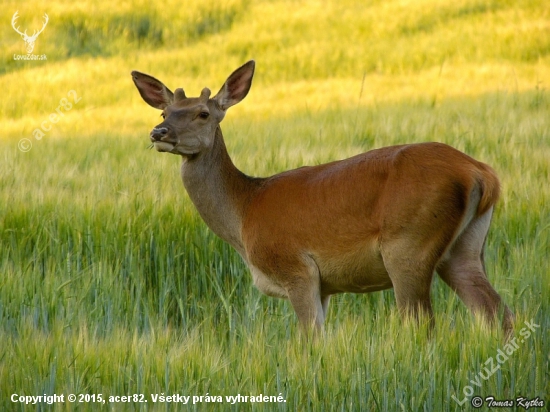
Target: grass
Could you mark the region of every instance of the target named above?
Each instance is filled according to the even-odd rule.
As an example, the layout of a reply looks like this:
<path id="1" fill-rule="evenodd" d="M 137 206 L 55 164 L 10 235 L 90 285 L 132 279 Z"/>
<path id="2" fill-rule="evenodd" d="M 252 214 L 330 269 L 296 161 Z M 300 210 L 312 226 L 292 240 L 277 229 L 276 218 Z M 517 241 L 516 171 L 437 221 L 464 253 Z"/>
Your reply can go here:
<path id="1" fill-rule="evenodd" d="M 0 141 L 0 410 L 97 410 L 93 403 L 24 406 L 10 401 L 12 395 L 68 394 L 145 395 L 148 402 L 103 405 L 104 410 L 385 410 L 462 410 L 470 407 L 456 403 L 472 385 L 476 395 L 510 399 L 520 396 L 549 400 L 549 302 L 550 269 L 549 108 L 548 11 L 541 2 L 482 2 L 465 0 L 446 5 L 439 2 L 328 2 L 258 1 L 201 2 L 184 9 L 169 1 L 157 6 L 135 0 L 107 7 L 95 2 L 4 2 L 9 15 L 18 10 L 22 27 L 34 27 L 46 11 L 51 21 L 38 39 L 35 52 L 48 54 L 45 62 L 13 61 L 12 54 L 24 52 L 24 45 L 8 24 L 2 25 L 2 50 L 0 115 L 3 132 Z M 332 300 L 324 337 L 308 345 L 299 336 L 294 313 L 287 302 L 263 296 L 253 288 L 250 275 L 238 255 L 205 227 L 181 186 L 178 159 L 147 150 L 147 132 L 159 121 L 158 113 L 142 103 L 128 75 L 133 68 L 155 75 L 173 88 L 183 85 L 188 95 L 196 95 L 206 85 L 216 91 L 230 71 L 252 57 L 259 68 L 249 97 L 229 112 L 222 126 L 233 160 L 245 173 L 263 176 L 306 164 L 322 163 L 385 145 L 424 141 L 444 141 L 494 166 L 502 180 L 502 197 L 495 214 L 486 250 L 486 264 L 491 282 L 515 312 L 518 349 L 479 387 L 472 383 L 504 346 L 500 331 L 481 325 L 443 283 L 435 278 L 432 293 L 437 326 L 431 341 L 424 328 L 400 322 L 391 290 L 367 295 L 338 295 Z M 224 397 L 224 403 L 154 404 L 150 394 Z M 287 402 L 262 404 L 225 402 L 225 396 L 281 395 Z M 55 123 L 49 120 L 65 97 L 72 104 Z M 519 333 L 531 321 L 540 326 L 527 339 Z M 17 150 L 22 137 L 33 145 L 29 152 Z M 44 131 L 42 139 L 35 138 L 36 128 Z M 76 104 L 71 89 L 82 99 Z"/>

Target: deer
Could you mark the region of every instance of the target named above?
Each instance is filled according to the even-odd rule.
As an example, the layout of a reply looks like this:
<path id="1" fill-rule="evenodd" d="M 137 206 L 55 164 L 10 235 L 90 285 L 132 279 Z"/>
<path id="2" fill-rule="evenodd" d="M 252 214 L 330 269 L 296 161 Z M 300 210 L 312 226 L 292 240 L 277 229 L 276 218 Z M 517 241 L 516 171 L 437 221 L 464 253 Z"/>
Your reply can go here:
<path id="1" fill-rule="evenodd" d="M 31 36 L 27 36 L 27 29 L 23 32 L 20 31 L 19 27 L 16 27 L 16 22 L 18 18 L 18 11 L 16 11 L 13 16 L 11 21 L 13 29 L 19 34 L 20 34 L 24 41 L 26 45 L 26 50 L 29 55 L 33 52 L 36 40 L 38 36 L 42 33 L 46 26 L 49 20 L 48 16 L 45 12 L 44 17 L 44 22 L 42 28 L 38 31 L 35 30 Z"/>
<path id="2" fill-rule="evenodd" d="M 226 147 L 220 124 L 229 108 L 243 100 L 250 90 L 256 64 L 253 59 L 232 72 L 215 96 L 211 97 L 211 89 L 203 88 L 199 97 L 187 97 L 182 87 L 172 91 L 156 78 L 135 70 L 130 74 L 144 102 L 161 112 L 163 121 L 152 129 L 149 137 L 156 151 L 182 156 L 181 175 L 185 189 L 198 212 L 211 231 L 233 247 L 249 268 L 255 287 L 268 296 L 288 299 L 297 316 L 301 329 L 316 336 L 327 316 L 330 296 L 341 293 L 367 293 L 393 288 L 399 313 L 403 319 L 427 319 L 431 330 L 434 322 L 430 294 L 432 280 L 435 273 L 451 288 L 471 311 L 491 323 L 500 317 L 505 335 L 512 333 L 513 314 L 489 282 L 485 271 L 484 250 L 494 208 L 500 193 L 499 179 L 491 167 L 446 144 L 435 142 L 405 144 L 374 149 L 347 159 L 285 171 L 269 177 L 250 177 L 234 165 Z"/>

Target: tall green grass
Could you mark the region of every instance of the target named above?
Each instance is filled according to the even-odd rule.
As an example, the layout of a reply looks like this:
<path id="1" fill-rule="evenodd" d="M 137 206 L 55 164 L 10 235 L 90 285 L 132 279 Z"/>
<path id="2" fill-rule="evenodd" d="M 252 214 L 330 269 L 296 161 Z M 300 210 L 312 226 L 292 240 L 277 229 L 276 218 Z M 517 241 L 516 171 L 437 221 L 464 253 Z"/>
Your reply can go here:
<path id="1" fill-rule="evenodd" d="M 49 15 L 49 23 L 37 40 L 37 49 L 34 53 L 47 54 L 49 61 L 63 61 L 69 58 L 81 56 L 110 56 L 126 53 L 129 49 L 154 50 L 161 48 L 174 49 L 185 43 L 194 43 L 212 35 L 225 32 L 230 29 L 243 13 L 248 2 L 244 0 L 228 0 L 221 2 L 209 0 L 198 2 L 190 2 L 184 5 L 179 2 L 171 0 L 155 4 L 141 0 L 119 3 L 116 7 L 106 2 L 90 1 L 76 4 L 69 1 L 59 1 L 46 4 L 32 1 L 22 2 L 4 1 L 6 13 L 19 11 L 18 25 L 22 31 L 27 29 L 29 35 L 42 26 L 44 13 Z M 13 60 L 12 53 L 23 54 L 24 50 L 18 48 L 23 42 L 6 42 L 1 49 L 4 62 L 1 72 L 17 70 L 21 63 Z M 12 30 L 10 25 L 6 23 L 0 30 L 3 37 L 16 39 L 20 36 Z M 22 66 L 32 67 L 33 63 Z"/>
<path id="2" fill-rule="evenodd" d="M 194 96 L 206 85 L 215 91 L 232 70 L 249 58 L 256 58 L 258 69 L 250 96 L 227 114 L 222 126 L 233 161 L 247 174 L 264 176 L 306 164 L 318 164 L 382 146 L 423 141 L 443 141 L 495 167 L 502 181 L 502 192 L 486 246 L 486 266 L 491 282 L 516 314 L 516 338 L 527 321 L 540 325 L 493 375 L 475 387 L 475 395 L 512 399 L 518 396 L 549 398 L 550 189 L 548 185 L 550 156 L 547 33 L 548 10 L 542 2 L 494 2 L 460 1 L 448 6 L 438 2 L 317 2 L 313 1 L 203 2 L 179 8 L 171 1 L 152 5 L 135 0 L 114 6 L 93 2 L 5 3 L 9 18 L 18 8 L 24 25 L 24 16 L 49 13 L 51 22 L 37 42 L 36 53 L 48 53 L 48 62 L 10 62 L 24 45 L 18 37 L 2 43 L 1 87 L 0 194 L 0 410 L 98 410 L 94 404 L 21 405 L 10 401 L 12 395 L 64 394 L 146 395 L 147 403 L 108 404 L 104 410 L 148 410 L 453 411 L 471 408 L 454 402 L 505 345 L 500 330 L 481 324 L 436 276 L 432 290 L 437 329 L 430 340 L 424 325 L 410 325 L 399 320 L 392 290 L 366 295 L 341 295 L 333 297 L 324 335 L 314 344 L 301 339 L 289 302 L 266 297 L 253 288 L 250 275 L 238 255 L 209 231 L 186 196 L 179 177 L 179 159 L 147 149 L 147 133 L 159 120 L 158 113 L 141 102 L 128 73 L 139 68 Z M 261 405 L 237 403 L 182 405 L 153 403 L 150 394 L 185 395 L 281 395 L 287 402 Z M 39 141 L 32 136 L 72 89 L 82 98 Z M 26 154 L 17 148 L 21 138 L 29 139 L 33 147 Z M 1 27 L 2 39 L 15 35 L 8 23 Z"/>
<path id="3" fill-rule="evenodd" d="M 177 158 L 147 151 L 139 136 L 117 140 L 109 136 L 89 140 L 45 140 L 27 154 L 18 154 L 6 143 L 3 150 L 12 153 L 3 164 L 1 317 L 3 354 L 1 397 L 6 408 L 17 408 L 8 399 L 15 390 L 19 393 L 169 393 L 225 395 L 282 393 L 288 403 L 271 407 L 286 410 L 398 410 L 459 410 L 451 396 L 461 399 L 462 389 L 503 344 L 500 333 L 477 324 L 449 289 L 436 279 L 432 293 L 437 319 L 436 336 L 430 341 L 423 330 L 400 323 L 391 291 L 367 295 L 344 295 L 333 298 L 325 337 L 312 346 L 300 340 L 294 315 L 288 303 L 264 297 L 252 287 L 249 275 L 239 257 L 229 247 L 214 237 L 198 218 L 180 185 Z M 492 282 L 516 313 L 518 328 L 532 319 L 541 327 L 477 393 L 503 398 L 521 394 L 541 396 L 547 392 L 548 263 L 546 258 L 549 238 L 547 141 L 535 139 L 542 110 L 530 108 L 531 95 L 517 96 L 515 110 L 529 116 L 531 122 L 504 120 L 510 138 L 502 137 L 499 128 L 486 126 L 515 112 L 493 96 L 479 98 L 485 111 L 466 101 L 449 102 L 436 109 L 429 104 L 407 103 L 360 111 L 360 119 L 369 118 L 369 125 L 347 135 L 336 131 L 343 127 L 355 130 L 356 110 L 306 114 L 285 121 L 286 128 L 300 131 L 300 142 L 286 136 L 280 152 L 290 151 L 286 159 L 266 163 L 261 140 L 276 126 L 266 122 L 259 130 L 247 130 L 238 120 L 226 128 L 227 141 L 238 165 L 249 172 L 270 173 L 300 164 L 320 162 L 387 143 L 443 139 L 495 165 L 504 183 L 504 197 L 497 210 L 487 248 L 487 267 Z M 462 121 L 470 125 L 469 134 L 452 128 L 457 106 L 462 108 Z M 94 147 L 93 152 L 78 150 L 84 145 Z M 220 410 L 243 407 L 223 404 Z"/>

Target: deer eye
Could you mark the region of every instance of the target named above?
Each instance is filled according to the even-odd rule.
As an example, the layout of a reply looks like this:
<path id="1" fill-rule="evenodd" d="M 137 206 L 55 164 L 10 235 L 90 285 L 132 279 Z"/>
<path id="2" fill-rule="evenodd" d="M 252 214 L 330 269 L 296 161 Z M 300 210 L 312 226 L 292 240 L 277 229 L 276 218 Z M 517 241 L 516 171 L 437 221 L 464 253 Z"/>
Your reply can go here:
<path id="1" fill-rule="evenodd" d="M 209 117 L 209 113 L 205 111 L 203 111 L 199 113 L 199 117 L 202 119 L 207 119 Z"/>

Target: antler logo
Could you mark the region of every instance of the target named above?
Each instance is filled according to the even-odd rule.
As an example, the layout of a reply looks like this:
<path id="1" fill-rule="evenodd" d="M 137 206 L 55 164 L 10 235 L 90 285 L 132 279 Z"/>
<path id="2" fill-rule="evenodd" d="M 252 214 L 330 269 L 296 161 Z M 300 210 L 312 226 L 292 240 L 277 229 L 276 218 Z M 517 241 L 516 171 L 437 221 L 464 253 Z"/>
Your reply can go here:
<path id="1" fill-rule="evenodd" d="M 17 33 L 20 34 L 25 42 L 26 46 L 27 53 L 30 54 L 33 52 L 35 44 L 37 38 L 42 32 L 46 26 L 49 20 L 48 16 L 45 12 L 44 17 L 44 22 L 42 27 L 37 33 L 36 29 L 31 36 L 27 35 L 27 30 L 21 32 L 17 26 L 16 28 L 16 21 L 18 18 L 18 11 L 16 11 L 12 19 L 12 26 Z"/>

